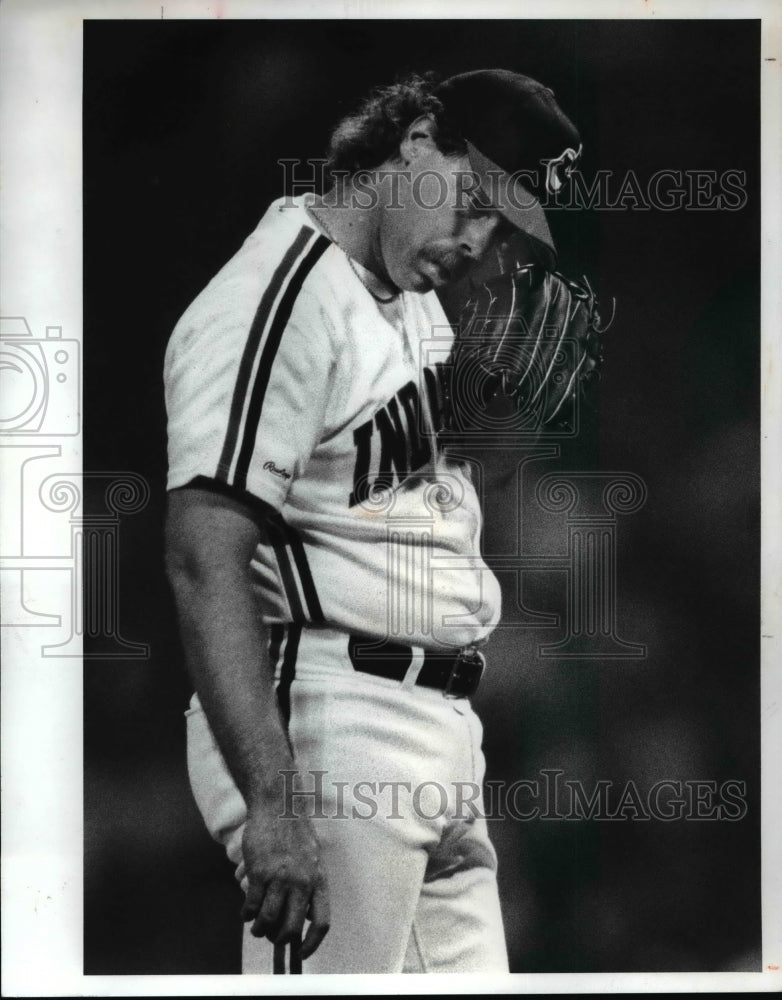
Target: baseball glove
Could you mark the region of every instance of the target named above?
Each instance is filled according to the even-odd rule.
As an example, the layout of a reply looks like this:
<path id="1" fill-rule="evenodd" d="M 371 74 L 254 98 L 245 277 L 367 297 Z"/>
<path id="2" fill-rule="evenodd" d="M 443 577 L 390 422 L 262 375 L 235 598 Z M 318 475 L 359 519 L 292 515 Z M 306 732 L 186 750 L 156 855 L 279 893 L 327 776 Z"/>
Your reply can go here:
<path id="1" fill-rule="evenodd" d="M 601 328 L 597 300 L 586 279 L 581 284 L 535 264 L 529 264 L 490 280 L 476 290 L 461 314 L 448 368 L 444 441 L 448 444 L 463 444 L 471 440 L 485 443 L 504 433 L 573 433 L 579 394 L 588 382 L 596 379 L 601 358 Z"/>

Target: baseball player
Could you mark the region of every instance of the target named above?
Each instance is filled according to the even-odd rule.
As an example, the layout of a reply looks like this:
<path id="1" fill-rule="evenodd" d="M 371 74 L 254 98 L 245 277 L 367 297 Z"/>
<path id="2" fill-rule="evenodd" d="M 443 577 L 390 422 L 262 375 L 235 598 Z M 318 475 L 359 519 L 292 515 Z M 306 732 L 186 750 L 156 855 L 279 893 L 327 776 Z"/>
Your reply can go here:
<path id="1" fill-rule="evenodd" d="M 289 196 L 273 203 L 247 240 L 186 311 L 170 339 L 165 366 L 169 450 L 167 558 L 194 695 L 187 713 L 189 774 L 196 800 L 210 833 L 224 845 L 245 894 L 243 972 L 281 972 L 281 947 L 290 945 L 291 971 L 320 972 L 507 971 L 507 958 L 497 890 L 496 860 L 482 812 L 481 725 L 470 704 L 484 664 L 480 650 L 500 617 L 499 585 L 480 555 L 481 513 L 469 466 L 438 445 L 445 401 L 442 357 L 453 336 L 435 291 L 460 277 L 518 229 L 549 265 L 554 249 L 539 197 L 561 184 L 581 149 L 578 134 L 544 86 L 510 71 L 487 70 L 458 75 L 438 85 L 418 76 L 375 92 L 333 133 L 330 164 L 335 185 L 324 195 Z"/>

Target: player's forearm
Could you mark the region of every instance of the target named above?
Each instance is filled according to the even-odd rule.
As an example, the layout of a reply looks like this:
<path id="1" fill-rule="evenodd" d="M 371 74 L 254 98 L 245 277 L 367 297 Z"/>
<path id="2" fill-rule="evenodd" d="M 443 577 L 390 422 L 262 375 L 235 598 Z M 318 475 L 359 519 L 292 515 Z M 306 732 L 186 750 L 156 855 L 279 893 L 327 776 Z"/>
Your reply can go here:
<path id="1" fill-rule="evenodd" d="M 185 567 L 170 559 L 169 576 L 175 596 L 188 668 L 206 714 L 230 771 L 249 806 L 281 803 L 282 793 L 281 770 L 292 767 L 293 762 L 277 707 L 272 676 L 267 653 L 267 636 L 245 570 L 239 567 Z"/>

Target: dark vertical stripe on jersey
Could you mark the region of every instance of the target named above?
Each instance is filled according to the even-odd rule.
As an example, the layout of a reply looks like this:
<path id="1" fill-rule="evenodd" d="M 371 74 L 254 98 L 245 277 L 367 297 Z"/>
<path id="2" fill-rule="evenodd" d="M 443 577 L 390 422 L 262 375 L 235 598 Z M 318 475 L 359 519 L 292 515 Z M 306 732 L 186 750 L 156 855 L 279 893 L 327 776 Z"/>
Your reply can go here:
<path id="1" fill-rule="evenodd" d="M 278 549 L 282 548 L 286 567 L 290 570 L 290 562 L 287 551 L 288 546 L 293 556 L 299 576 L 304 600 L 307 606 L 307 621 L 322 624 L 325 620 L 302 539 L 296 529 L 286 523 L 281 514 L 275 513 L 267 520 L 267 531 L 280 563 L 281 557 Z M 298 586 L 295 587 L 295 598 L 302 607 Z M 294 588 L 296 579 L 292 577 Z"/>
<path id="2" fill-rule="evenodd" d="M 286 526 L 290 545 L 301 581 L 305 599 L 308 607 L 310 621 L 314 623 L 323 623 L 325 620 L 302 540 L 298 532 L 290 526 Z"/>
<path id="3" fill-rule="evenodd" d="M 247 476 L 260 420 L 266 390 L 271 374 L 272 367 L 282 336 L 291 314 L 294 304 L 304 282 L 324 252 L 330 245 L 330 241 L 321 235 L 298 266 L 286 290 L 275 314 L 263 348 L 260 362 L 253 387 L 234 478 L 234 485 L 246 490 Z"/>
<path id="4" fill-rule="evenodd" d="M 291 624 L 288 629 L 288 636 L 282 663 L 280 682 L 277 687 L 277 696 L 278 706 L 287 731 L 290 720 L 290 690 L 295 676 L 297 655 L 302 626 L 297 624 Z"/>
<path id="5" fill-rule="evenodd" d="M 243 409 L 247 394 L 255 358 L 275 300 L 296 259 L 302 251 L 315 231 L 307 226 L 301 228 L 295 239 L 277 267 L 262 297 L 251 326 L 240 364 L 232 401 L 228 426 L 216 478 L 224 480 L 228 478 L 237 442 Z"/>
<path id="6" fill-rule="evenodd" d="M 269 668 L 272 678 L 275 674 L 277 665 L 279 658 L 281 645 L 285 635 L 285 626 L 281 624 L 273 624 L 270 629 L 269 660 Z"/>
<path id="7" fill-rule="evenodd" d="M 286 545 L 287 541 L 282 520 L 279 516 L 268 518 L 267 525 L 267 533 L 278 563 L 285 593 L 294 622 L 301 623 L 305 622 L 306 618 L 288 553 Z"/>

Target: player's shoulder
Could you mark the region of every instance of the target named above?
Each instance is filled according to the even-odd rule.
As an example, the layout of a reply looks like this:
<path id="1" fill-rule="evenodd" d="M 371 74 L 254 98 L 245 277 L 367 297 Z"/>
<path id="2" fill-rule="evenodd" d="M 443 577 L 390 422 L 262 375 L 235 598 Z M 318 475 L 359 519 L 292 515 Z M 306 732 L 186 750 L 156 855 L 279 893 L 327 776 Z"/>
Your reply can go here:
<path id="1" fill-rule="evenodd" d="M 300 196 L 283 196 L 271 202 L 246 241 L 248 245 L 261 244 L 268 250 L 284 253 L 291 242 L 305 230 L 310 235 L 317 235 L 317 228 L 307 213 L 304 198 Z"/>
<path id="2" fill-rule="evenodd" d="M 189 305 L 179 319 L 169 340 L 167 355 L 201 349 L 208 342 L 212 347 L 219 342 L 227 350 L 234 341 L 240 348 L 261 311 L 286 322 L 292 318 L 313 330 L 313 337 L 319 327 L 328 327 L 331 291 L 329 277 L 319 277 L 321 259 L 331 244 L 320 233 L 307 214 L 301 198 L 279 198 L 270 204 L 262 217 L 240 247 Z"/>
<path id="3" fill-rule="evenodd" d="M 194 298 L 180 319 L 178 327 L 205 317 L 245 310 L 254 311 L 263 295 L 273 286 L 287 289 L 293 277 L 303 278 L 303 265 L 311 267 L 312 252 L 318 239 L 317 231 L 296 199 L 279 198 L 270 204 L 259 221 L 236 251 Z"/>
<path id="4" fill-rule="evenodd" d="M 263 287 L 271 281 L 287 285 L 294 279 L 294 290 L 301 284 L 329 243 L 321 237 L 309 217 L 300 198 L 282 197 L 271 203 L 256 226 L 246 238 L 241 248 L 218 274 L 212 283 L 246 277 Z"/>

